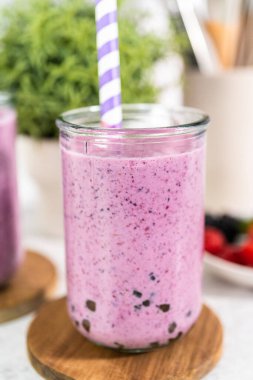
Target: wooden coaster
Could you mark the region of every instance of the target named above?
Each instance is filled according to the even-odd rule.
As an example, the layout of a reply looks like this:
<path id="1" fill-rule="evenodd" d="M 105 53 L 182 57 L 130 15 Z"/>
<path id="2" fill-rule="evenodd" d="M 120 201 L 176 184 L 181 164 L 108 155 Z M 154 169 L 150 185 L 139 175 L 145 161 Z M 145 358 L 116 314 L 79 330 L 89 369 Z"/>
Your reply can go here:
<path id="1" fill-rule="evenodd" d="M 52 263 L 45 257 L 35 252 L 27 251 L 26 254 L 25 259 L 20 268 L 7 287 L 0 289 L 0 322 L 8 321 L 17 318 L 34 310 L 46 300 L 50 293 L 52 291 L 56 281 L 56 271 Z"/>
<path id="2" fill-rule="evenodd" d="M 209 372 L 215 365 L 221 356 L 223 331 L 219 318 L 205 305 L 197 322 L 187 335 L 166 347 L 142 354 L 130 354 L 120 353 L 110 349 L 96 346 L 88 341 L 75 330 L 70 321 L 66 309 L 66 298 L 48 303 L 43 306 L 35 319 L 31 324 L 28 332 L 27 345 L 31 363 L 38 373 L 46 379 L 59 380 L 187 380 L 197 380 Z"/>

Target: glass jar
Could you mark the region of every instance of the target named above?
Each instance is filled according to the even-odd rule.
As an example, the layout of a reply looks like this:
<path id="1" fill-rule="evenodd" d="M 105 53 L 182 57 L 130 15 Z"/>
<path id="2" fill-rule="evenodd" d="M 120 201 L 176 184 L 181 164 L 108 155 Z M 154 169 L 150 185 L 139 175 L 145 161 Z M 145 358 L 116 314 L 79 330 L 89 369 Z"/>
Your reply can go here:
<path id="1" fill-rule="evenodd" d="M 56 122 L 60 130 L 60 144 L 62 154 L 68 297 L 68 312 L 75 326 L 84 336 L 95 343 L 123 351 L 140 352 L 166 345 L 187 332 L 199 316 L 201 309 L 201 286 L 203 243 L 204 213 L 205 134 L 209 118 L 201 112 L 193 109 L 182 109 L 171 111 L 157 105 L 130 105 L 123 108 L 124 117 L 123 128 L 107 129 L 99 126 L 99 107 L 93 107 L 65 112 Z"/>
<path id="2" fill-rule="evenodd" d="M 11 104 L 10 97 L 7 93 L 0 93 L 0 286 L 3 286 L 7 284 L 17 269 L 21 260 L 20 238 L 19 223 L 18 197 L 17 192 L 16 161 L 15 145 L 16 137 L 16 114 Z"/>

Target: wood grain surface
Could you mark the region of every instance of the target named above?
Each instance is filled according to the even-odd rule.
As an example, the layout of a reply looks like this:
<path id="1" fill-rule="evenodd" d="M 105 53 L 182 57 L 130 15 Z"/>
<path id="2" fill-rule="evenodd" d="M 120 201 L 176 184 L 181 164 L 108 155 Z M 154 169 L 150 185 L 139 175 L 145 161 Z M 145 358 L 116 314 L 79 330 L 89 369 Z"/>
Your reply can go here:
<path id="1" fill-rule="evenodd" d="M 120 353 L 107 348 L 99 347 L 87 340 L 78 333 L 72 325 L 66 312 L 66 298 L 48 303 L 42 307 L 29 328 L 27 340 L 28 353 L 33 366 L 45 379 L 58 380 L 199 380 L 214 367 L 221 356 L 223 335 L 222 326 L 217 316 L 205 305 L 197 322 L 187 335 L 172 343 L 168 346 L 151 352 L 140 354 L 132 354 Z"/>
<path id="2" fill-rule="evenodd" d="M 0 323 L 14 319 L 33 311 L 45 301 L 51 293 L 56 282 L 56 271 L 52 263 L 46 258 L 38 253 L 27 251 L 25 254 L 25 259 L 18 271 L 11 281 L 9 285 L 0 290 Z"/>

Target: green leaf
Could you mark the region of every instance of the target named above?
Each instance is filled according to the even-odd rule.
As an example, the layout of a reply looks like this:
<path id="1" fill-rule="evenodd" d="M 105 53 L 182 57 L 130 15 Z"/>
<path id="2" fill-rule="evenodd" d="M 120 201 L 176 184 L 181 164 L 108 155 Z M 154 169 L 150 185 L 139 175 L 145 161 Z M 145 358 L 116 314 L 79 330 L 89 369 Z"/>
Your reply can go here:
<path id="1" fill-rule="evenodd" d="M 94 7 L 89 0 L 25 0 L 14 0 L 12 7 L 1 10 L 0 17 L 0 89 L 12 91 L 19 115 L 19 129 L 21 133 L 40 138 L 53 138 L 57 136 L 57 129 L 55 125 L 55 119 L 62 112 L 68 109 L 98 104 L 98 90 L 96 36 L 96 31 Z M 158 90 L 151 81 L 151 72 L 154 65 L 158 60 L 165 56 L 166 51 L 164 41 L 154 35 L 140 32 L 138 22 L 138 11 L 134 18 L 123 11 L 119 18 L 121 58 L 122 94 L 124 103 L 149 102 L 155 101 Z M 127 1 L 121 0 L 120 5 Z"/>

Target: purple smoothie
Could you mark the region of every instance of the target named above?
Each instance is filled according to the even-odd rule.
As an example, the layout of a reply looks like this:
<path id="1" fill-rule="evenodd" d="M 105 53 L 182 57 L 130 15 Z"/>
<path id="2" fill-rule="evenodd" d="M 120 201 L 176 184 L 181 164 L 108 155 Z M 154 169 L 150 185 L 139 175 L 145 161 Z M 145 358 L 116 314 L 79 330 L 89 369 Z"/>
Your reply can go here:
<path id="1" fill-rule="evenodd" d="M 65 233 L 67 260 L 68 307 L 71 318 L 81 333 L 89 339 L 102 345 L 125 350 L 143 350 L 165 345 L 187 332 L 199 315 L 201 308 L 201 289 L 203 238 L 204 160 L 204 135 L 196 139 L 195 143 L 189 142 L 180 143 L 173 141 L 164 142 L 157 151 L 152 143 L 144 145 L 141 153 L 137 153 L 138 149 L 121 148 L 120 153 L 108 144 L 103 147 L 95 148 L 81 136 L 68 136 L 62 132 L 61 141 L 63 168 L 65 221 Z"/>
<path id="2" fill-rule="evenodd" d="M 16 172 L 15 137 L 16 139 L 16 115 L 14 111 L 7 106 L 0 106 L 0 286 L 7 284 L 16 270 L 21 259 L 20 243 L 19 238 L 18 207 Z"/>

